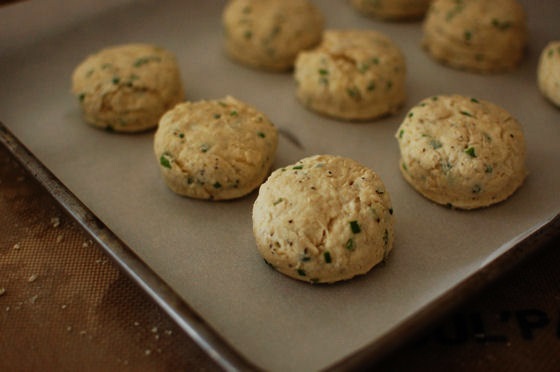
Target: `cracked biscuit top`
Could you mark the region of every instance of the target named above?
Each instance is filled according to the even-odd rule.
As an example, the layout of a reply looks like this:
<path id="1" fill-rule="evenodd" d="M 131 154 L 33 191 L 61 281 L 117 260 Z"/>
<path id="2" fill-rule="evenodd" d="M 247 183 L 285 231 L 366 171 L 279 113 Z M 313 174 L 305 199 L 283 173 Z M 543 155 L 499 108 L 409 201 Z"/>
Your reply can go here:
<path id="1" fill-rule="evenodd" d="M 163 177 L 170 189 L 179 194 L 193 198 L 219 200 L 238 198 L 247 194 L 258 187 L 266 178 L 274 161 L 278 140 L 277 129 L 265 115 L 245 103 L 228 96 L 223 99 L 180 103 L 161 118 L 154 140 L 154 151 Z"/>
<path id="2" fill-rule="evenodd" d="M 403 176 L 417 191 L 434 202 L 451 207 L 463 209 L 471 209 L 489 206 L 504 200 L 514 193 L 522 184 L 527 174 L 525 163 L 526 147 L 521 125 L 509 112 L 494 104 L 483 100 L 457 95 L 442 95 L 431 97 L 423 100 L 409 111 L 396 134 L 401 154 L 400 169 Z"/>
<path id="3" fill-rule="evenodd" d="M 372 267 L 386 259 L 393 246 L 393 213 L 389 194 L 379 176 L 372 170 L 349 158 L 330 155 L 316 155 L 302 159 L 296 163 L 276 170 L 259 189 L 259 193 L 253 207 L 253 230 L 258 250 L 264 259 L 271 267 L 292 278 L 313 283 L 333 283 L 367 273 Z"/>
<path id="4" fill-rule="evenodd" d="M 424 20 L 423 29 L 422 46 L 433 59 L 453 68 L 480 73 L 493 73 L 513 70 L 519 65 L 524 55 L 528 39 L 527 18 L 523 6 L 516 0 L 471 0 L 467 1 L 449 0 L 433 0 Z"/>
<path id="5" fill-rule="evenodd" d="M 229 57 L 247 66 L 259 69 L 275 71 L 285 71 L 292 68 L 298 52 L 312 47 L 319 43 L 324 24 L 324 17 L 317 7 L 307 0 L 230 0 L 224 8 L 222 16 L 226 51 Z"/>
<path id="6" fill-rule="evenodd" d="M 144 44 L 126 44 L 107 48 L 89 56 L 77 66 L 72 75 L 72 92 L 78 98 L 85 121 L 91 125 L 119 132 L 137 132 L 156 127 L 161 115 L 178 103 L 184 100 L 184 93 L 179 69 L 175 57 L 168 51 L 156 46 Z"/>
<path id="7" fill-rule="evenodd" d="M 394 113 L 401 107 L 406 97 L 405 88 L 406 67 L 405 58 L 399 47 L 388 36 L 373 30 L 326 30 L 323 36 L 322 42 L 318 47 L 308 51 L 301 52 L 296 60 L 294 75 L 297 87 L 296 92 L 297 97 L 304 106 L 320 114 L 344 120 L 370 120 Z"/>

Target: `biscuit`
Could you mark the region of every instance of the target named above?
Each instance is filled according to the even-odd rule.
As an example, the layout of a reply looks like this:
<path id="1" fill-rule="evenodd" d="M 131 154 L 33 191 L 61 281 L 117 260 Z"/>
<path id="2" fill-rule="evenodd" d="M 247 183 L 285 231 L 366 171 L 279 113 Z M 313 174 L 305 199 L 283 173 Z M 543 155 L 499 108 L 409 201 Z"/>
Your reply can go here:
<path id="1" fill-rule="evenodd" d="M 471 0 L 467 1 L 445 0 L 434 0 L 426 16 L 423 26 L 423 35 L 422 44 L 425 50 L 436 60 L 451 67 L 481 73 L 488 73 L 508 71 L 517 67 L 523 57 L 528 38 L 526 16 L 524 9 L 516 0 Z"/>
<path id="2" fill-rule="evenodd" d="M 156 46 L 144 44 L 126 44 L 107 48 L 89 56 L 77 66 L 72 75 L 72 92 L 79 100 L 84 119 L 91 125 L 119 132 L 137 132 L 156 127 L 161 115 L 185 98 L 179 70 L 175 57 L 168 51 Z"/>
<path id="3" fill-rule="evenodd" d="M 277 130 L 267 117 L 252 107 L 229 96 L 223 99 L 180 103 L 162 116 L 154 140 L 154 150 L 163 178 L 171 190 L 178 194 L 193 198 L 219 200 L 238 198 L 249 193 L 260 185 L 269 173 L 274 160 L 278 141 Z"/>
<path id="4" fill-rule="evenodd" d="M 371 30 L 328 30 L 324 32 L 322 43 L 316 49 L 301 52 L 296 61 L 294 75 L 297 87 L 296 96 L 303 105 L 315 112 L 338 119 L 359 121 L 374 119 L 394 113 L 402 106 L 406 96 L 405 90 L 406 66 L 403 54 L 393 41 L 381 33 Z"/>
<path id="5" fill-rule="evenodd" d="M 544 96 L 557 106 L 560 107 L 560 41 L 553 41 L 548 43 L 541 53 L 537 71 L 537 80 L 539 89 Z"/>
<path id="6" fill-rule="evenodd" d="M 331 283 L 367 273 L 372 267 L 386 259 L 393 246 L 393 213 L 389 194 L 379 176 L 373 171 L 351 159 L 329 155 L 315 155 L 301 160 L 296 163 L 274 171 L 261 187 L 253 207 L 253 230 L 258 250 L 266 262 L 275 269 L 292 278 L 313 283 Z"/>
<path id="7" fill-rule="evenodd" d="M 234 60 L 254 68 L 276 71 L 285 71 L 291 69 L 298 52 L 304 49 L 310 48 L 319 43 L 324 24 L 323 14 L 312 4 L 307 0 L 230 0 L 224 8 L 222 16 L 222 22 L 225 33 L 225 48 L 228 55 Z"/>
<path id="8" fill-rule="evenodd" d="M 422 18 L 429 7 L 431 0 L 351 0 L 351 5 L 362 14 L 372 17 L 390 21 L 411 20 Z"/>
<path id="9" fill-rule="evenodd" d="M 427 198 L 439 204 L 460 209 L 471 209 L 489 206 L 504 200 L 510 196 L 522 185 L 527 173 L 525 166 L 525 140 L 520 123 L 505 110 L 492 103 L 458 95 L 442 95 L 425 99 L 409 111 L 396 134 L 401 154 L 400 167 L 401 173 L 411 186 Z"/>

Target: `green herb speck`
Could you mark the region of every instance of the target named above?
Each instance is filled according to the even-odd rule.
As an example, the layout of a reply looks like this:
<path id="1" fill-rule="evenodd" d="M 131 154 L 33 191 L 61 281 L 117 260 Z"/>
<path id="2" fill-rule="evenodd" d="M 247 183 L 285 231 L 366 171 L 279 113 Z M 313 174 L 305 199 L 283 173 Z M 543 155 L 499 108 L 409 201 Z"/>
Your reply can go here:
<path id="1" fill-rule="evenodd" d="M 209 145 L 205 143 L 204 143 L 200 145 L 200 150 L 202 153 L 206 153 L 210 148 L 210 145 Z"/>
<path id="2" fill-rule="evenodd" d="M 119 84 L 120 80 L 120 78 L 118 77 L 113 77 L 112 79 L 112 83 L 116 85 Z"/>
<path id="3" fill-rule="evenodd" d="M 470 41 L 472 38 L 472 33 L 469 31 L 467 29 L 464 33 L 464 38 L 466 41 Z"/>
<path id="4" fill-rule="evenodd" d="M 221 118 L 221 114 L 217 113 L 212 116 L 216 119 L 217 119 Z"/>
<path id="5" fill-rule="evenodd" d="M 352 237 L 346 242 L 345 247 L 346 249 L 351 250 L 351 251 L 355 249 L 355 243 Z"/>
<path id="6" fill-rule="evenodd" d="M 360 101 L 362 97 L 361 94 L 361 93 L 357 87 L 350 87 L 352 88 L 347 88 L 347 94 L 353 99 L 357 101 Z"/>
<path id="7" fill-rule="evenodd" d="M 318 71 L 321 76 L 325 76 L 329 74 L 329 71 L 326 69 L 319 69 Z"/>
<path id="8" fill-rule="evenodd" d="M 160 165 L 166 168 L 171 169 L 171 163 L 169 159 L 167 154 L 164 154 L 160 156 Z"/>
<path id="9" fill-rule="evenodd" d="M 230 116 L 238 116 L 238 112 L 236 110 L 232 110 L 230 113 Z"/>
<path id="10" fill-rule="evenodd" d="M 508 21 L 499 21 L 498 19 L 494 18 L 491 23 L 493 24 L 491 25 L 501 30 L 505 30 L 509 29 L 512 25 L 512 22 Z"/>
<path id="11" fill-rule="evenodd" d="M 404 130 L 402 128 L 399 132 L 398 137 L 401 138 L 402 138 L 404 134 Z"/>
<path id="12" fill-rule="evenodd" d="M 475 158 L 477 157 L 476 152 L 474 147 L 470 147 L 465 150 L 464 150 L 466 154 L 468 154 L 470 157 Z"/>
<path id="13" fill-rule="evenodd" d="M 137 59 L 134 63 L 133 66 L 136 67 L 140 67 L 150 62 L 160 62 L 161 60 L 161 58 L 157 56 L 145 56 L 147 57 L 142 57 Z"/>
<path id="14" fill-rule="evenodd" d="M 393 86 L 393 82 L 390 80 L 386 82 L 386 90 L 390 90 Z"/>
<path id="15" fill-rule="evenodd" d="M 413 111 L 412 113 L 411 111 L 408 115 L 408 118 L 412 118 L 414 115 Z"/>
<path id="16" fill-rule="evenodd" d="M 218 189 L 222 187 L 221 183 L 217 181 L 213 184 L 214 189 L 215 188 Z"/>
<path id="17" fill-rule="evenodd" d="M 470 113 L 470 112 L 462 110 L 461 109 L 460 114 L 461 114 L 465 116 L 472 117 L 474 116 Z"/>
<path id="18" fill-rule="evenodd" d="M 294 170 L 299 170 L 303 169 L 303 165 L 297 165 L 291 168 Z"/>
<path id="19" fill-rule="evenodd" d="M 356 220 L 354 220 L 349 222 L 352 233 L 356 234 L 361 232 L 361 228 L 359 224 Z"/>
<path id="20" fill-rule="evenodd" d="M 490 165 L 486 165 L 485 169 L 485 173 L 489 174 L 493 172 L 493 167 Z"/>
<path id="21" fill-rule="evenodd" d="M 442 147 L 442 143 L 439 141 L 435 139 L 431 139 L 429 143 L 430 143 L 430 146 L 434 149 L 438 149 Z"/>
<path id="22" fill-rule="evenodd" d="M 279 198 L 275 201 L 273 203 L 274 206 L 284 201 L 284 199 L 280 197 L 281 198 Z"/>
<path id="23" fill-rule="evenodd" d="M 265 133 L 259 131 L 258 133 L 257 131 L 257 135 L 261 138 L 265 138 L 266 137 Z"/>
<path id="24" fill-rule="evenodd" d="M 325 253 L 324 251 L 323 257 L 324 255 L 324 259 L 326 263 L 330 263 L 332 262 L 332 258 L 330 253 L 331 252 L 327 251 Z"/>
<path id="25" fill-rule="evenodd" d="M 305 270 L 304 270 L 300 268 L 301 269 L 297 269 L 297 271 L 298 275 L 302 276 L 306 276 L 306 274 Z"/>
<path id="26" fill-rule="evenodd" d="M 85 98 L 86 94 L 84 93 L 80 93 L 82 94 L 79 94 L 78 98 L 80 102 L 83 102 Z"/>
<path id="27" fill-rule="evenodd" d="M 475 98 L 471 98 L 471 102 L 475 103 L 479 103 L 479 101 Z"/>
<path id="28" fill-rule="evenodd" d="M 477 194 L 481 192 L 482 188 L 480 185 L 476 184 L 475 184 L 472 189 L 472 193 L 473 193 Z"/>

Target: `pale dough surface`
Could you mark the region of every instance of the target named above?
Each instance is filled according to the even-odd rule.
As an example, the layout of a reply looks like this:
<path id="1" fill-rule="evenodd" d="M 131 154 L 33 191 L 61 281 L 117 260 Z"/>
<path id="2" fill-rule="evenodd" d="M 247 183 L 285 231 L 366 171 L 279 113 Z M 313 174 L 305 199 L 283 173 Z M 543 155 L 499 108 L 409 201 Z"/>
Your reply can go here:
<path id="1" fill-rule="evenodd" d="M 351 159 L 332 155 L 315 155 L 301 160 L 296 163 L 274 171 L 265 183 L 260 187 L 258 196 L 253 207 L 253 230 L 258 250 L 268 264 L 280 272 L 292 278 L 313 283 L 330 283 L 348 279 L 368 272 L 372 267 L 386 259 L 393 246 L 393 213 L 389 194 L 379 176 L 372 170 Z"/>
<path id="2" fill-rule="evenodd" d="M 312 47 L 319 43 L 324 25 L 324 18 L 320 11 L 307 0 L 230 0 L 223 10 L 222 21 L 225 34 L 225 42 L 226 52 L 232 59 L 254 68 L 277 71 L 284 71 L 292 68 L 298 52 Z"/>
<path id="3" fill-rule="evenodd" d="M 392 21 L 417 19 L 424 16 L 430 4 L 430 0 L 351 0 L 350 2 L 352 6 L 360 12 L 368 16 Z"/>
<path id="4" fill-rule="evenodd" d="M 324 32 L 322 43 L 316 49 L 300 52 L 296 61 L 294 76 L 297 87 L 296 96 L 303 105 L 314 111 L 327 116 L 345 120 L 370 120 L 395 113 L 402 105 L 406 97 L 405 87 L 406 71 L 406 64 L 404 56 L 399 47 L 388 36 L 373 30 L 328 30 Z"/>
<path id="5" fill-rule="evenodd" d="M 179 68 L 173 54 L 160 47 L 147 44 L 127 44 L 109 47 L 89 56 L 78 65 L 72 75 L 72 92 L 78 98 L 85 121 L 91 125 L 119 132 L 137 132 L 156 127 L 162 114 L 184 99 L 184 93 Z"/>
<path id="6" fill-rule="evenodd" d="M 517 67 L 524 56 L 528 35 L 525 9 L 515 0 L 472 0 L 466 1 L 444 0 L 434 0 L 424 20 L 422 44 L 428 54 L 438 61 L 451 67 L 482 73 L 509 71 Z"/>
<path id="7" fill-rule="evenodd" d="M 415 189 L 427 198 L 439 204 L 461 209 L 471 209 L 489 206 L 504 200 L 513 194 L 522 184 L 527 174 L 525 163 L 526 150 L 524 136 L 521 124 L 504 109 L 492 103 L 483 100 L 457 95 L 442 95 L 424 99 L 409 111 L 396 134 L 401 154 L 400 167 L 402 175 Z"/>
<path id="8" fill-rule="evenodd" d="M 550 41 L 542 51 L 540 56 L 537 74 L 537 80 L 539 88 L 542 94 L 558 107 L 560 107 L 560 41 Z"/>
<path id="9" fill-rule="evenodd" d="M 223 99 L 180 103 L 161 118 L 154 140 L 154 152 L 163 177 L 169 188 L 178 194 L 193 198 L 219 200 L 238 198 L 251 192 L 261 184 L 269 173 L 275 157 L 278 140 L 277 129 L 266 116 L 250 105 L 228 96 Z"/>

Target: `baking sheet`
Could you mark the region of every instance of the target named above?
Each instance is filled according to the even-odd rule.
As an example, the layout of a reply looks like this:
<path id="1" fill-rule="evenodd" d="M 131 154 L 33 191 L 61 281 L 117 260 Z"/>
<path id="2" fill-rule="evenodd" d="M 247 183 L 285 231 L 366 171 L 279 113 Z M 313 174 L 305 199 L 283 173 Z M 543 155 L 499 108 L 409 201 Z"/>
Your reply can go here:
<path id="1" fill-rule="evenodd" d="M 560 38 L 554 15 L 560 12 L 558 1 L 526 2 L 531 34 L 529 53 L 521 67 L 512 73 L 484 76 L 444 68 L 427 57 L 419 47 L 420 23 L 383 23 L 360 16 L 345 1 L 329 0 L 314 1 L 325 14 L 328 28 L 373 28 L 389 34 L 405 52 L 408 65 L 408 99 L 402 111 L 392 117 L 369 123 L 350 123 L 327 119 L 305 110 L 294 98 L 295 85 L 290 74 L 276 74 L 247 69 L 228 60 L 223 53 L 220 15 L 224 1 L 122 1 L 112 4 L 85 2 L 86 12 L 71 2 L 25 2 L 0 9 L 1 48 L 0 53 L 0 119 L 55 175 L 225 339 L 253 363 L 268 370 L 317 370 L 328 366 L 385 335 L 458 284 L 498 258 L 521 238 L 551 220 L 560 210 L 558 160 L 560 156 L 560 111 L 544 100 L 535 86 L 537 57 L 547 41 Z M 88 54 L 107 45 L 140 41 L 158 44 L 174 52 L 179 59 L 188 100 L 219 98 L 229 94 L 257 106 L 282 130 L 295 135 L 302 147 L 281 135 L 276 168 L 313 154 L 328 153 L 351 157 L 379 172 L 391 194 L 396 218 L 394 250 L 387 263 L 358 279 L 330 286 L 314 286 L 289 279 L 266 266 L 256 251 L 251 231 L 251 209 L 256 193 L 235 201 L 215 203 L 180 198 L 167 189 L 159 175 L 158 163 L 152 152 L 153 132 L 136 135 L 116 135 L 83 125 L 76 100 L 69 93 L 70 75 L 74 67 Z M 524 126 L 528 148 L 529 179 L 510 200 L 487 209 L 465 212 L 446 209 L 429 202 L 411 189 L 399 175 L 397 143 L 393 136 L 407 109 L 425 97 L 445 93 L 459 93 L 493 101 L 510 111 Z M 73 17 L 56 17 L 59 8 Z M 17 31 L 24 22 L 32 31 Z M 48 4 L 51 18 L 43 11 Z"/>

